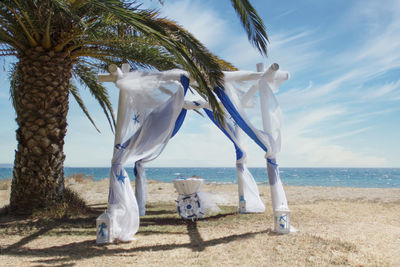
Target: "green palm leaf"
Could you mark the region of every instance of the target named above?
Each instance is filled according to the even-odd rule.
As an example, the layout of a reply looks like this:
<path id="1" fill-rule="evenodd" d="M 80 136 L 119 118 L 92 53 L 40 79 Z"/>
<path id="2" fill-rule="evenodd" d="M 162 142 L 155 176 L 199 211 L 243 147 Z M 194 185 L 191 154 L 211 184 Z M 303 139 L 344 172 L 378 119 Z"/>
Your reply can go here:
<path id="1" fill-rule="evenodd" d="M 133 68 L 143 68 L 154 67 L 161 70 L 165 70 L 178 67 L 187 70 L 191 76 L 198 84 L 197 90 L 203 97 L 209 101 L 218 118 L 222 119 L 222 111 L 213 93 L 213 87 L 218 86 L 223 87 L 221 69 L 230 70 L 235 69 L 232 65 L 218 58 L 212 54 L 192 35 L 174 22 L 158 17 L 158 13 L 153 10 L 141 10 L 139 5 L 134 2 L 115 0 L 77 0 L 73 1 L 57 0 L 29 1 L 13 0 L 7 0 L 0 2 L 0 42 L 5 42 L 18 51 L 23 52 L 26 47 L 32 47 L 40 44 L 44 47 L 51 47 L 58 51 L 68 50 L 75 59 L 77 63 L 94 62 L 86 58 L 93 58 L 103 64 L 95 63 L 98 68 L 105 69 L 107 64 L 129 62 Z M 238 13 L 251 41 L 262 51 L 266 52 L 266 36 L 263 24 L 252 6 L 246 0 L 238 1 L 231 2 Z M 110 114 L 106 102 L 102 103 L 107 110 L 106 114 Z M 5 55 L 14 54 L 14 51 L 0 53 Z M 87 76 L 79 75 L 92 83 Z M 89 87 L 97 88 L 93 83 Z"/>
<path id="2" fill-rule="evenodd" d="M 76 64 L 74 67 L 73 72 L 76 78 L 80 81 L 82 85 L 86 86 L 98 102 L 102 108 L 104 113 L 105 114 L 111 128 L 113 130 L 116 124 L 112 106 L 109 100 L 108 92 L 107 92 L 106 88 L 97 82 L 97 77 L 95 72 L 89 67 L 85 65 L 80 64 Z"/>
<path id="3" fill-rule="evenodd" d="M 241 22 L 247 33 L 249 41 L 263 54 L 266 55 L 267 53 L 267 46 L 268 38 L 265 30 L 265 26 L 253 6 L 249 2 L 248 0 L 230 0 L 235 10 L 239 17 Z"/>
<path id="4" fill-rule="evenodd" d="M 71 83 L 70 86 L 69 90 L 72 95 L 84 113 L 87 117 L 98 132 L 100 133 L 100 131 L 94 121 L 91 117 L 80 95 L 78 89 L 75 85 Z"/>

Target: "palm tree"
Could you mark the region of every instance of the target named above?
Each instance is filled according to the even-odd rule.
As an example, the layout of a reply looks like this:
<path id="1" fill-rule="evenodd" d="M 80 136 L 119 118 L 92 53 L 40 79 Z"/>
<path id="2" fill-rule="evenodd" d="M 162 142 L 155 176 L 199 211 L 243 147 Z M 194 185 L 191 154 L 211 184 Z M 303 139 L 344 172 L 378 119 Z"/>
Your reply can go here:
<path id="1" fill-rule="evenodd" d="M 64 190 L 63 164 L 65 157 L 63 152 L 64 140 L 67 128 L 67 116 L 70 94 L 74 97 L 91 122 L 97 129 L 78 92 L 77 82 L 87 87 L 101 106 L 112 129 L 115 124 L 112 107 L 106 89 L 96 81 L 96 73 L 111 64 L 120 64 L 127 61 L 135 68 L 149 67 L 164 70 L 174 68 L 186 69 L 199 85 L 196 90 L 211 103 L 214 110 L 221 116 L 222 112 L 212 92 L 212 87 L 221 86 L 222 69 L 233 69 L 234 67 L 213 55 L 192 35 L 174 22 L 159 17 L 155 10 L 143 10 L 134 2 L 118 0 L 3 0 L 0 3 L 0 56 L 13 56 L 17 59 L 11 70 L 11 93 L 18 126 L 16 133 L 18 144 L 15 156 L 10 204 L 10 210 L 15 213 L 28 214 L 37 209 L 42 209 L 62 199 Z M 267 38 L 264 25 L 254 9 L 247 0 L 230 0 L 247 32 L 249 40 L 265 55 Z"/>

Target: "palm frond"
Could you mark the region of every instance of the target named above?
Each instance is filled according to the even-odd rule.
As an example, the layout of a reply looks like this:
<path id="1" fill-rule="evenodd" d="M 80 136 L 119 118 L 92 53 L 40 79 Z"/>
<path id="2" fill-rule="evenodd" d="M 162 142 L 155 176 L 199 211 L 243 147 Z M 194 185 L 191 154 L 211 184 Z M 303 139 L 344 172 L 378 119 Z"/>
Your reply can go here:
<path id="1" fill-rule="evenodd" d="M 263 55 L 267 55 L 267 46 L 268 38 L 266 32 L 264 23 L 248 0 L 231 0 L 231 3 L 240 19 L 241 22 L 246 31 L 249 40 Z"/>
<path id="2" fill-rule="evenodd" d="M 25 25 L 21 19 L 20 15 L 17 13 L 21 13 L 16 9 L 18 8 L 13 1 L 8 1 L 0 1 L 0 39 L 16 48 L 19 48 L 21 51 L 25 49 L 26 45 L 29 44 L 29 38 L 26 34 L 26 29 Z"/>
<path id="3" fill-rule="evenodd" d="M 116 124 L 113 109 L 109 97 L 107 90 L 102 85 L 97 82 L 97 77 L 95 73 L 91 68 L 86 65 L 80 64 L 79 63 L 74 65 L 73 72 L 74 76 L 79 80 L 81 84 L 87 87 L 93 96 L 101 106 L 106 117 L 113 132 Z"/>
<path id="4" fill-rule="evenodd" d="M 91 44 L 82 46 L 81 48 L 71 53 L 72 58 L 84 57 L 88 57 L 88 56 L 99 59 L 106 63 L 119 65 L 124 61 L 128 61 L 133 68 L 147 68 L 150 66 L 154 67 L 160 70 L 166 70 L 179 67 L 175 59 L 171 54 L 157 46 L 151 46 L 136 40 L 132 39 L 131 42 L 115 42 L 112 40 L 105 39 Z"/>
<path id="5" fill-rule="evenodd" d="M 11 11 L 14 15 L 20 27 L 25 35 L 25 37 L 28 41 L 30 46 L 35 47 L 38 45 L 37 41 L 29 30 L 27 25 L 23 18 L 13 9 L 11 9 Z"/>
<path id="6" fill-rule="evenodd" d="M 199 93 L 208 99 L 212 107 L 217 114 L 219 119 L 223 119 L 222 110 L 218 105 L 214 95 L 212 91 L 215 86 L 223 86 L 222 80 L 223 76 L 222 72 L 218 63 L 213 56 L 198 40 L 185 30 L 174 22 L 161 18 L 157 18 L 157 12 L 146 10 L 139 11 L 135 8 L 132 8 L 122 5 L 120 1 L 112 0 L 106 0 L 102 1 L 91 1 L 92 7 L 100 13 L 111 14 L 114 19 L 131 26 L 141 33 L 154 39 L 170 53 L 175 57 L 177 62 L 198 82 L 200 90 Z"/>
<path id="7" fill-rule="evenodd" d="M 78 91 L 78 89 L 75 85 L 71 83 L 70 86 L 69 90 L 80 107 L 97 131 L 100 133 L 100 131 L 94 121 L 91 117 L 80 95 Z"/>
<path id="8" fill-rule="evenodd" d="M 223 111 L 219 105 L 213 90 L 216 86 L 223 87 L 223 77 L 222 70 L 236 70 L 234 66 L 214 55 L 190 33 L 176 23 L 165 18 L 160 18 L 157 12 L 153 10 L 144 10 L 133 0 L 124 1 L 116 0 L 36 0 L 29 1 L 20 0 L 1 0 L 0 5 L 0 43 L 8 44 L 12 50 L 0 50 L 0 55 L 22 55 L 27 48 L 38 45 L 48 50 L 69 53 L 74 61 L 73 73 L 75 78 L 89 89 L 101 106 L 112 128 L 116 124 L 106 89 L 97 83 L 95 71 L 106 68 L 110 64 L 120 64 L 127 61 L 133 68 L 155 68 L 161 70 L 176 68 L 185 69 L 198 84 L 197 90 L 203 97 L 209 101 L 219 121 L 223 120 Z M 251 40 L 266 52 L 265 43 L 267 39 L 262 21 L 247 0 L 231 0 L 241 18 Z M 73 87 L 71 92 L 84 112 L 92 122 L 77 91 Z M 265 35 L 265 39 L 260 38 Z"/>
<path id="9" fill-rule="evenodd" d="M 17 64 L 13 63 L 15 64 L 11 64 L 11 67 L 8 72 L 10 83 L 10 99 L 14 108 L 17 113 L 18 111 L 17 102 L 16 100 L 17 96 L 16 91 L 18 87 L 19 79 L 18 80 Z"/>
<path id="10" fill-rule="evenodd" d="M 36 14 L 33 12 L 35 7 L 34 3 L 31 3 L 34 1 L 23 1 L 13 0 L 13 1 L 18 9 L 18 10 L 26 25 L 26 29 L 31 33 L 35 40 L 35 41 L 40 39 L 40 38 L 39 31 L 38 33 L 39 28 L 36 22 L 35 21 Z"/>

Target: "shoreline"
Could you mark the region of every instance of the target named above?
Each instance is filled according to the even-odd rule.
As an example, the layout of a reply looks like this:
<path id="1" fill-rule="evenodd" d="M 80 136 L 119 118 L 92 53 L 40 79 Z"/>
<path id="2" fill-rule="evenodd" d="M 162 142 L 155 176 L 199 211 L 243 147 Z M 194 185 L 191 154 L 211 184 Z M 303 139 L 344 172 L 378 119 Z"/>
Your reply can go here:
<path id="1" fill-rule="evenodd" d="M 370 187 L 364 186 L 360 187 L 352 186 L 346 186 L 318 185 L 298 185 L 286 184 L 282 182 L 284 187 L 315 187 L 326 188 L 324 187 L 331 188 L 343 188 L 364 189 L 400 189 L 400 187 Z M 220 181 L 222 182 L 214 181 L 210 181 L 204 180 L 204 184 L 209 185 L 213 184 L 220 185 L 236 185 L 239 183 L 235 182 L 230 182 Z M 108 177 L 100 179 L 93 179 L 89 174 L 89 177 L 85 177 L 82 179 L 87 180 L 93 182 L 101 182 L 105 180 L 109 181 Z M 173 181 L 163 181 L 151 178 L 147 178 L 147 181 L 153 181 L 161 183 L 173 183 Z M 257 182 L 255 183 L 259 186 L 269 186 L 269 181 L 264 181 L 266 182 Z M 11 182 L 12 178 L 0 178 L 0 183 Z M 65 180 L 70 179 L 75 177 L 65 177 Z M 134 179 L 130 179 L 130 180 L 133 185 L 135 181 Z"/>
<path id="2" fill-rule="evenodd" d="M 400 188 L 400 168 L 313 168 L 305 167 L 303 168 L 281 168 L 280 170 L 282 183 L 287 186 L 312 186 L 335 187 L 368 188 Z M 202 177 L 206 183 L 237 184 L 237 176 L 236 169 L 232 167 L 222 168 L 218 167 L 212 168 L 196 168 L 182 167 L 178 168 L 162 167 L 150 167 L 146 169 L 146 175 L 152 179 L 164 182 L 172 182 L 175 178 L 198 176 Z M 75 177 L 82 178 L 89 178 L 98 181 L 110 176 L 110 168 L 65 168 L 65 178 Z M 262 185 L 268 183 L 267 170 L 264 168 L 249 168 L 257 184 Z M 12 169 L 0 169 L 0 181 L 12 177 Z M 132 182 L 134 180 L 133 169 L 128 167 L 126 169 Z"/>

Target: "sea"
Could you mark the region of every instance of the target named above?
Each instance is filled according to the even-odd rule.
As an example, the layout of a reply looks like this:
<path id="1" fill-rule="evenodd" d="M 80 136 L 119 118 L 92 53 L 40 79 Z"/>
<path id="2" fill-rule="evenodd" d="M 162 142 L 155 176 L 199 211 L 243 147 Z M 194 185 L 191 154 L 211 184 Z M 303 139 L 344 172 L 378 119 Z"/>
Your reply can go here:
<path id="1" fill-rule="evenodd" d="M 346 187 L 371 188 L 400 188 L 400 168 L 283 168 L 280 168 L 281 179 L 284 185 L 303 186 L 323 186 Z M 165 167 L 161 168 L 149 167 L 145 170 L 147 178 L 164 182 L 171 182 L 176 178 L 198 176 L 202 177 L 207 183 L 237 183 L 236 168 L 199 168 Z M 64 170 L 66 177 L 79 174 L 81 176 L 95 180 L 101 180 L 109 177 L 110 168 L 82 168 L 66 167 Z M 248 168 L 258 184 L 264 184 L 268 181 L 266 168 Z M 12 177 L 12 168 L 8 167 L 6 168 L 0 168 L 0 180 L 4 179 L 8 179 Z M 133 168 L 126 168 L 131 180 L 134 180 Z"/>

